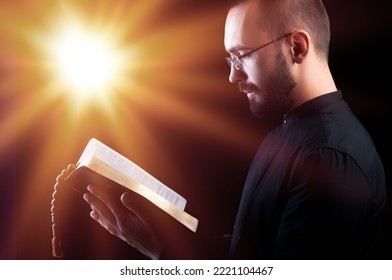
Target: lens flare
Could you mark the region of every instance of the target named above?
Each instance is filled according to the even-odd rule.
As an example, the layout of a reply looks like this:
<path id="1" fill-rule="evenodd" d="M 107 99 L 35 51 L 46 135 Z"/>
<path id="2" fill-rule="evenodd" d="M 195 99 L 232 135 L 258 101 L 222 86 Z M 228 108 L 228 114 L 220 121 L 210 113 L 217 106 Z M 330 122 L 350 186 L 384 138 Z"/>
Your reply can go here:
<path id="1" fill-rule="evenodd" d="M 95 98 L 97 94 L 102 94 L 109 93 L 116 77 L 120 74 L 120 57 L 116 51 L 109 45 L 107 40 L 96 35 L 76 28 L 69 29 L 57 37 L 51 46 L 51 55 L 59 81 L 69 88 L 70 92 L 74 93 L 81 97 L 87 97 L 91 96 Z"/>
<path id="2" fill-rule="evenodd" d="M 117 41 L 116 33 L 110 30 L 106 30 L 102 28 L 84 25 L 74 17 L 63 18 L 57 29 L 55 34 L 46 34 L 37 38 L 36 41 L 40 47 L 49 62 L 47 66 L 49 79 L 52 81 L 50 85 L 51 92 L 57 93 L 61 92 L 69 95 L 73 109 L 82 109 L 76 112 L 82 111 L 88 105 L 99 105 L 108 107 L 111 100 L 112 95 L 116 94 L 122 88 L 129 87 L 131 82 L 130 75 L 130 61 L 132 52 L 129 47 L 125 48 Z"/>

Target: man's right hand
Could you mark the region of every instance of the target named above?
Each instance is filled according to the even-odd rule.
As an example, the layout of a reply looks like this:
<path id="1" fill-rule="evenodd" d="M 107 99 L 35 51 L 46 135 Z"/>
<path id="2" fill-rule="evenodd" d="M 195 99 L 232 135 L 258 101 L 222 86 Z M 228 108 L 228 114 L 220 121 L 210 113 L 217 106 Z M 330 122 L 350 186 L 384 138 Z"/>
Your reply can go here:
<path id="1" fill-rule="evenodd" d="M 126 192 L 121 195 L 121 201 L 109 195 L 104 188 L 99 188 L 93 185 L 88 185 L 88 192 L 84 194 L 84 198 L 90 205 L 92 210 L 89 215 L 107 230 L 107 231 L 123 240 L 151 259 L 157 259 L 160 257 L 162 250 L 162 246 L 161 242 L 157 237 L 156 233 L 146 217 L 144 212 L 142 213 L 136 209 L 135 204 L 138 204 L 134 198 L 132 192 Z"/>

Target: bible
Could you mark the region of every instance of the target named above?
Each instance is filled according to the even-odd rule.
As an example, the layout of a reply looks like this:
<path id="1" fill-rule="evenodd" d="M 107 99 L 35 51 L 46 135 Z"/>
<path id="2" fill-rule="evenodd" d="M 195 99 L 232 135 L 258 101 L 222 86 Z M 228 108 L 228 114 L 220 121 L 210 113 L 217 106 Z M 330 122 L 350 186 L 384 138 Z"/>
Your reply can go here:
<path id="1" fill-rule="evenodd" d="M 86 146 L 79 159 L 74 170 L 66 179 L 67 183 L 81 192 L 86 192 L 81 187 L 85 188 L 89 184 L 110 184 L 117 192 L 132 191 L 145 198 L 179 222 L 191 231 L 196 232 L 198 225 L 198 219 L 185 212 L 186 199 L 151 175 L 139 166 L 121 154 L 94 138 L 91 138 Z"/>

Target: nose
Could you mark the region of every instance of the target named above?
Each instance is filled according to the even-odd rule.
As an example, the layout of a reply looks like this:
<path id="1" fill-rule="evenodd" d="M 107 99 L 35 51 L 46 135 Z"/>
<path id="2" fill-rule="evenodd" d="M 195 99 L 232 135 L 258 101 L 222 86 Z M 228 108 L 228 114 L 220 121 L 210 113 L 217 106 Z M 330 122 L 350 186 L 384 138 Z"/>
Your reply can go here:
<path id="1" fill-rule="evenodd" d="M 242 69 L 238 70 L 232 65 L 231 64 L 229 78 L 230 83 L 238 83 L 243 82 L 246 78 L 246 74 Z"/>

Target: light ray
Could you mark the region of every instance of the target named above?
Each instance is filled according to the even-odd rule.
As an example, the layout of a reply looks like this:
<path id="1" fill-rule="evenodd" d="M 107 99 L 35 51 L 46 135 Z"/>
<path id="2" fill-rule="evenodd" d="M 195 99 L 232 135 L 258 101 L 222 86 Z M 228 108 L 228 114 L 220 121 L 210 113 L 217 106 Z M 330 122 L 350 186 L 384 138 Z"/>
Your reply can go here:
<path id="1" fill-rule="evenodd" d="M 110 90 L 110 84 L 115 76 L 118 75 L 119 60 L 116 56 L 115 51 L 109 48 L 101 38 L 95 38 L 90 34 L 84 34 L 78 29 L 67 30 L 57 38 L 51 47 L 51 56 L 54 61 L 56 69 L 59 73 L 61 82 L 66 86 L 70 85 L 70 90 L 81 96 L 100 93 L 104 93 Z"/>
<path id="2" fill-rule="evenodd" d="M 164 130 L 199 135 L 235 150 L 250 152 L 248 147 L 254 137 L 243 123 L 226 118 L 230 114 L 223 114 L 219 107 L 225 105 L 220 99 L 236 100 L 232 95 L 227 96 L 227 73 L 221 73 L 220 62 L 225 67 L 223 44 L 223 29 L 225 10 L 218 6 L 196 12 L 182 8 L 177 15 L 170 14 L 171 8 L 186 7 L 183 0 L 165 1 L 157 0 L 141 1 L 46 1 L 44 5 L 37 5 L 36 1 L 21 0 L 6 2 L 7 9 L 0 9 L 0 24 L 9 28 L 4 37 L 13 37 L 12 46 L 8 47 L 17 80 L 13 82 L 7 81 L 0 85 L 0 100 L 3 104 L 11 95 L 16 94 L 16 119 L 4 114 L 0 124 L 1 133 L 8 133 L 16 122 L 20 174 L 18 178 L 18 219 L 20 234 L 17 241 L 28 249 L 31 245 L 32 235 L 50 238 L 50 202 L 55 178 L 67 164 L 75 161 L 79 153 L 90 137 L 96 137 L 134 160 L 146 169 L 151 167 L 167 178 L 174 178 L 185 185 L 189 178 L 179 171 L 177 159 L 183 155 L 175 154 L 176 147 L 170 147 L 170 136 L 164 133 L 164 141 L 159 138 Z M 76 67 L 69 63 L 83 47 L 92 51 L 77 60 L 96 61 L 107 48 L 114 56 L 114 65 L 107 59 L 107 65 L 91 70 L 87 67 Z M 121 65 L 119 71 L 108 71 L 115 79 L 106 86 L 93 83 L 101 78 L 94 78 L 86 84 L 74 87 L 69 85 L 87 72 L 102 71 L 97 74 L 104 76 L 106 69 L 118 67 L 117 62 Z M 0 142 L 0 155 L 10 146 L 11 136 L 3 136 Z M 58 65 L 69 65 L 66 72 L 59 76 Z M 32 257 L 37 252 L 22 252 L 23 256 Z M 93 92 L 93 98 L 81 94 L 87 91 Z M 16 84 L 12 93 L 4 93 Z M 87 76 L 80 81 L 89 81 Z M 64 85 L 64 76 L 69 80 Z"/>
<path id="3" fill-rule="evenodd" d="M 51 81 L 46 85 L 52 94 L 67 94 L 72 104 L 73 111 L 77 114 L 88 106 L 99 105 L 104 109 L 109 110 L 112 95 L 122 89 L 131 87 L 132 81 L 131 71 L 134 59 L 133 51 L 130 46 L 119 46 L 120 35 L 112 30 L 111 27 L 88 25 L 77 17 L 77 13 L 68 7 L 65 14 L 58 21 L 55 28 L 50 32 L 33 33 L 32 37 L 42 53 L 42 57 L 47 60 L 45 64 L 46 74 Z"/>

